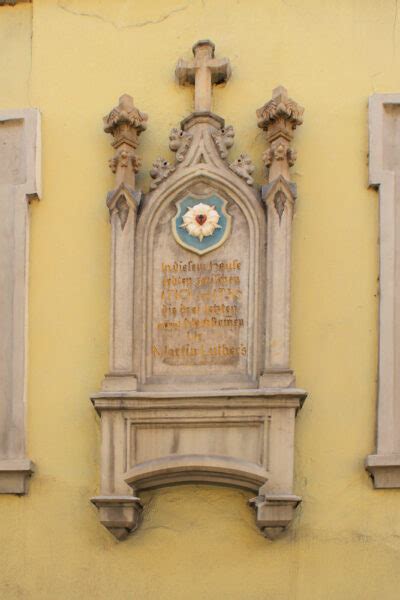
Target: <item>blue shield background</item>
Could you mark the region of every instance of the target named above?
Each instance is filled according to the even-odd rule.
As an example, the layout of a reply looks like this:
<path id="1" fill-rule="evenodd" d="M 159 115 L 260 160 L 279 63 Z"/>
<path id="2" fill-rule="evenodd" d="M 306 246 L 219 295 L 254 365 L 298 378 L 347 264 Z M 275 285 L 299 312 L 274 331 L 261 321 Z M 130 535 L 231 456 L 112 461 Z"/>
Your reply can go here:
<path id="1" fill-rule="evenodd" d="M 181 242 L 183 246 L 198 252 L 199 253 L 204 253 L 209 250 L 211 250 L 216 246 L 221 244 L 227 236 L 229 223 L 224 209 L 226 202 L 217 196 L 213 195 L 204 199 L 195 198 L 191 196 L 185 197 L 178 205 L 178 213 L 174 219 L 173 224 L 175 237 Z M 180 226 L 183 224 L 183 217 L 186 213 L 188 209 L 200 203 L 206 204 L 210 206 L 214 206 L 220 217 L 218 223 L 221 227 L 216 229 L 212 235 L 204 237 L 202 241 L 198 238 L 189 234 L 185 229 Z"/>

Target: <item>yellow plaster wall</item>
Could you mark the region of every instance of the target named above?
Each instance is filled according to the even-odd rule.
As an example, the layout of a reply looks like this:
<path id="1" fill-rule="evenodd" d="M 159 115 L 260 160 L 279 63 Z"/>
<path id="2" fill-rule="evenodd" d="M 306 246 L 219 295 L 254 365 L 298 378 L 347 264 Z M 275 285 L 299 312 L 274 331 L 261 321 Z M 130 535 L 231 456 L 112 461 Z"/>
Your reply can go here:
<path id="1" fill-rule="evenodd" d="M 29 372 L 29 455 L 38 466 L 27 497 L 0 497 L 0 599 L 43 600 L 167 600 L 395 600 L 399 599 L 400 539 L 400 491 L 374 490 L 363 468 L 364 457 L 374 450 L 377 346 L 377 193 L 367 189 L 367 98 L 372 92 L 400 92 L 400 21 L 395 0 L 57 0 L 34 0 L 33 5 L 0 8 L 0 107 L 38 106 L 43 114 L 43 200 L 31 208 L 31 260 Z M 294 140 L 300 156 L 292 173 L 300 191 L 294 226 L 292 363 L 300 386 L 309 390 L 309 398 L 298 417 L 295 490 L 304 501 L 288 534 L 274 543 L 260 536 L 243 492 L 207 487 L 179 487 L 147 494 L 145 522 L 137 534 L 118 544 L 99 523 L 89 498 L 99 491 L 99 426 L 89 398 L 107 370 L 109 265 L 109 227 L 104 195 L 114 184 L 106 162 L 113 153 L 100 121 L 122 92 L 132 93 L 139 108 L 149 113 L 149 129 L 142 135 L 140 151 L 144 163 L 138 185 L 149 188 L 148 168 L 158 154 L 169 156 L 168 131 L 192 110 L 192 90 L 177 87 L 172 73 L 178 56 L 189 56 L 192 43 L 207 36 L 217 44 L 217 55 L 230 57 L 234 71 L 230 82 L 215 92 L 214 109 L 237 129 L 232 157 L 247 151 L 256 162 L 258 182 L 262 180 L 261 155 L 265 147 L 254 110 L 270 97 L 272 88 L 281 82 L 306 109 L 304 123 Z"/>

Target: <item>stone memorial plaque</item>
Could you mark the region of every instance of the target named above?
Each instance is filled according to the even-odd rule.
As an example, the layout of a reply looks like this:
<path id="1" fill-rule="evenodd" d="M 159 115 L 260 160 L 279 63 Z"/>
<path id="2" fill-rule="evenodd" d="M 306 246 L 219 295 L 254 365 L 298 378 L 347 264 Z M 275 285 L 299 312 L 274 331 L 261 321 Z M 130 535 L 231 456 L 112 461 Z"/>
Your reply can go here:
<path id="1" fill-rule="evenodd" d="M 142 507 L 138 494 L 143 490 L 182 483 L 210 483 L 234 486 L 254 492 L 258 526 L 273 539 L 288 525 L 300 498 L 292 494 L 294 417 L 306 394 L 292 386 L 295 378 L 289 366 L 289 317 L 291 228 L 295 191 L 288 172 L 296 156 L 290 145 L 295 127 L 301 123 L 302 109 L 288 97 L 285 88 L 277 88 L 271 101 L 257 111 L 260 127 L 266 130 L 270 146 L 263 157 L 270 176 L 261 190 L 254 185 L 252 161 L 242 153 L 231 163 L 227 158 L 234 139 L 234 129 L 211 111 L 212 85 L 227 81 L 231 73 L 228 59 L 215 59 L 213 43 L 203 40 L 193 46 L 194 60 L 180 60 L 175 71 L 179 83 L 195 85 L 195 111 L 171 131 L 169 148 L 177 154 L 173 165 L 163 157 L 154 161 L 150 174 L 153 180 L 148 195 L 135 190 L 135 175 L 141 163 L 136 153 L 139 135 L 146 128 L 147 116 L 136 108 L 130 95 L 121 96 L 119 104 L 104 119 L 105 131 L 113 134 L 116 153 L 109 163 L 116 176 L 116 187 L 106 197 L 111 219 L 112 240 L 110 368 L 100 392 L 92 397 L 102 422 L 102 493 L 91 500 L 99 508 L 101 522 L 120 540 L 139 525 Z"/>
<path id="2" fill-rule="evenodd" d="M 218 195 L 211 187 L 200 183 L 196 189 L 192 187 L 189 193 L 185 192 L 168 204 L 160 215 L 155 229 L 152 272 L 150 277 L 149 318 L 152 325 L 146 350 L 149 372 L 153 377 L 164 376 L 180 377 L 186 375 L 201 377 L 226 374 L 247 376 L 252 348 L 252 332 L 249 323 L 249 310 L 254 310 L 254 288 L 250 284 L 250 234 L 248 225 L 242 211 L 226 193 Z"/>
<path id="3" fill-rule="evenodd" d="M 165 225 L 160 225 L 158 233 L 159 243 L 154 258 L 160 264 L 154 270 L 152 307 L 153 333 L 151 352 L 153 359 L 154 374 L 166 372 L 162 365 L 173 366 L 205 366 L 204 372 L 209 372 L 209 368 L 218 369 L 219 365 L 231 365 L 233 369 L 242 371 L 246 366 L 248 350 L 248 330 L 247 326 L 248 310 L 248 299 L 245 295 L 248 285 L 248 251 L 244 261 L 239 259 L 231 239 L 225 246 L 208 258 L 204 257 L 191 257 L 185 248 L 177 250 L 167 237 L 163 245 L 163 237 L 171 235 L 169 231 L 165 232 Z M 186 214 L 191 210 L 208 205 L 197 202 Z M 210 209 L 215 212 L 214 205 L 209 205 Z M 240 221 L 240 213 L 235 220 Z"/>

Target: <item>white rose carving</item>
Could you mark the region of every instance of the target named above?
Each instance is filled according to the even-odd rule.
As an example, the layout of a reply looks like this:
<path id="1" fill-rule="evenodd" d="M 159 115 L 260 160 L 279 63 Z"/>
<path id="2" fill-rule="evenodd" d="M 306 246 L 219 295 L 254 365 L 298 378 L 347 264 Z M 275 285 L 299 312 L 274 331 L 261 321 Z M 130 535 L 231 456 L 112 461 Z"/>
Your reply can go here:
<path id="1" fill-rule="evenodd" d="M 221 228 L 221 227 L 218 223 L 220 217 L 214 206 L 207 205 L 207 204 L 200 203 L 190 208 L 189 207 L 183 218 L 183 223 L 180 227 L 184 228 L 191 235 L 198 238 L 201 242 L 204 237 L 212 235 L 216 229 Z"/>

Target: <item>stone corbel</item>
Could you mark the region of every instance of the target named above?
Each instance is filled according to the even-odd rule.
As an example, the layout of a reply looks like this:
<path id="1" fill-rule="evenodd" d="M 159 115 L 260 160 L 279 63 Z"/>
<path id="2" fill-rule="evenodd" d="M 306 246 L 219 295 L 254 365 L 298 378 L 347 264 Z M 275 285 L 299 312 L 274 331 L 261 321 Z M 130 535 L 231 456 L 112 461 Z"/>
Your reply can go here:
<path id="1" fill-rule="evenodd" d="M 266 538 L 273 540 L 279 537 L 286 529 L 293 519 L 295 508 L 301 503 L 301 498 L 297 496 L 288 494 L 263 494 L 250 500 L 249 503 L 256 511 L 256 521 L 257 525 Z"/>
<path id="2" fill-rule="evenodd" d="M 266 277 L 267 284 L 266 297 L 266 337 L 264 371 L 260 378 L 260 386 L 271 387 L 286 387 L 294 384 L 294 375 L 289 363 L 290 335 L 290 288 L 292 223 L 294 203 L 296 196 L 296 185 L 291 182 L 289 169 L 294 163 L 296 157 L 295 152 L 290 146 L 296 127 L 302 123 L 302 116 L 304 109 L 288 97 L 287 89 L 279 85 L 274 91 L 272 99 L 257 111 L 258 126 L 266 132 L 266 139 L 270 145 L 263 157 L 267 171 L 267 182 L 262 189 L 262 198 L 266 206 L 268 215 Z"/>
<path id="3" fill-rule="evenodd" d="M 131 532 L 135 531 L 140 523 L 142 510 L 142 505 L 138 497 L 126 495 L 105 495 L 92 498 L 91 501 L 99 510 L 99 519 L 103 526 L 118 540 L 124 540 Z"/>
<path id="4" fill-rule="evenodd" d="M 109 371 L 103 382 L 103 389 L 117 391 L 137 389 L 136 377 L 132 371 L 133 341 L 132 337 L 133 325 L 133 294 L 135 234 L 137 211 L 141 196 L 140 192 L 135 190 L 135 176 L 140 166 L 141 162 L 136 152 L 138 146 L 140 133 L 145 130 L 148 117 L 134 106 L 132 97 L 126 94 L 120 98 L 119 104 L 104 119 L 104 130 L 115 138 L 112 144 L 116 151 L 114 157 L 109 161 L 110 167 L 115 176 L 116 186 L 107 196 L 107 205 L 109 209 L 112 233 L 111 250 L 111 302 L 110 325 L 110 358 Z"/>

